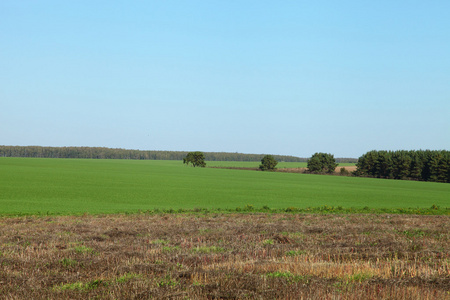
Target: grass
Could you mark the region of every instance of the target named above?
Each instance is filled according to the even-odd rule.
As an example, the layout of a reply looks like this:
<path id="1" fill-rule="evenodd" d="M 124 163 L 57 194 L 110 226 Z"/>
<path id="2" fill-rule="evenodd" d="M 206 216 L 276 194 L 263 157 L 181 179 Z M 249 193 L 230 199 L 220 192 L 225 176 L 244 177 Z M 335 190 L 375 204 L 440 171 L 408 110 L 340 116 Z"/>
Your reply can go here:
<path id="1" fill-rule="evenodd" d="M 450 185 L 439 183 L 403 181 L 363 178 L 249 171 L 207 168 L 195 168 L 184 166 L 181 161 L 92 160 L 73 159 L 0 158 L 0 214 L 79 214 L 86 213 L 95 214 L 144 211 L 148 210 L 209 209 L 230 209 L 251 207 L 276 209 L 289 208 L 293 211 L 310 207 L 334 207 L 364 209 L 428 208 L 433 205 L 443 208 L 449 207 Z"/>
<path id="2" fill-rule="evenodd" d="M 195 214 L 67 216 L 48 216 L 0 217 L 0 295 L 6 299 L 121 299 L 126 298 L 149 299 L 448 299 L 450 283 L 450 216 L 384 215 L 358 215 L 270 214 L 264 213 L 242 214 L 207 214 Z M 72 251 L 72 245 L 84 245 L 83 249 L 99 254 L 86 256 L 86 251 Z M 70 235 L 54 234 L 69 231 Z"/>

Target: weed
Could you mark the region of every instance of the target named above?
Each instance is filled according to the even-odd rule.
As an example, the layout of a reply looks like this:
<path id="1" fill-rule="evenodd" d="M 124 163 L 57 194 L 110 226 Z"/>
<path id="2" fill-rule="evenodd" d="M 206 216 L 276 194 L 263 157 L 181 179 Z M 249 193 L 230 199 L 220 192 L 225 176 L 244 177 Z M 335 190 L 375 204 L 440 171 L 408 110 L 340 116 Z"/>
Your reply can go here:
<path id="1" fill-rule="evenodd" d="M 178 285 L 178 281 L 174 280 L 168 275 L 165 276 L 165 277 L 161 279 L 156 283 L 158 287 L 173 287 L 177 285 Z"/>
<path id="2" fill-rule="evenodd" d="M 254 206 L 252 205 L 247 204 L 243 209 L 245 211 L 253 211 L 254 210 Z"/>
<path id="3" fill-rule="evenodd" d="M 77 265 L 78 263 L 77 261 L 69 258 L 64 258 L 60 260 L 59 263 L 66 267 L 72 267 Z"/>
<path id="4" fill-rule="evenodd" d="M 52 289 L 61 291 L 68 290 L 88 291 L 94 289 L 95 289 L 101 286 L 106 286 L 109 284 L 105 281 L 101 280 L 94 280 L 87 283 L 79 282 L 64 284 L 57 286 L 56 286 Z"/>
<path id="5" fill-rule="evenodd" d="M 154 244 L 158 244 L 165 245 L 169 242 L 168 241 L 160 239 L 157 239 L 151 242 Z"/>
<path id="6" fill-rule="evenodd" d="M 204 253 L 217 253 L 224 252 L 225 250 L 225 249 L 221 247 L 213 246 L 208 247 L 206 246 L 204 246 L 202 247 L 193 248 L 192 250 L 193 252 Z"/>
<path id="7" fill-rule="evenodd" d="M 78 253 L 82 253 L 82 254 L 84 253 L 99 254 L 95 252 L 94 249 L 90 248 L 91 247 L 87 247 L 83 245 L 82 246 L 78 246 L 74 248 L 74 251 Z"/>
<path id="8" fill-rule="evenodd" d="M 400 232 L 403 234 L 408 237 L 422 237 L 426 235 L 427 235 L 423 230 L 419 229 L 414 229 L 416 230 L 407 230 Z"/>
<path id="9" fill-rule="evenodd" d="M 369 279 L 373 277 L 373 274 L 367 273 L 356 273 L 345 277 L 345 280 L 348 282 L 358 282 L 360 283 Z"/>
<path id="10" fill-rule="evenodd" d="M 300 250 L 293 250 L 286 252 L 286 256 L 297 256 L 301 255 L 306 254 L 306 251 Z"/>
<path id="11" fill-rule="evenodd" d="M 163 248 L 162 246 L 162 251 L 165 252 L 172 252 L 180 250 L 180 247 L 178 246 L 164 246 Z"/>
<path id="12" fill-rule="evenodd" d="M 282 272 L 276 271 L 278 272 L 267 273 L 266 276 L 270 278 L 281 278 L 286 280 L 289 282 L 297 282 L 302 281 L 306 283 L 309 281 L 308 277 L 306 276 L 295 275 L 289 272 L 290 271 Z"/>
<path id="13" fill-rule="evenodd" d="M 142 275 L 134 273 L 125 273 L 125 274 L 118 278 L 116 280 L 117 283 L 124 283 L 136 278 L 142 278 Z"/>

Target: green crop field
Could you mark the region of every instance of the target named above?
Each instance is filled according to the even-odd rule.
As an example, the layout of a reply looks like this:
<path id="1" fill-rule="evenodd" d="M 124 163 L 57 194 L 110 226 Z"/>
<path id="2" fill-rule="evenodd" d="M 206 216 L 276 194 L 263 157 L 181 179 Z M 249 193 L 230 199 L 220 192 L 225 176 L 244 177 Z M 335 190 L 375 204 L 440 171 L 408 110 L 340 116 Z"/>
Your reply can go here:
<path id="1" fill-rule="evenodd" d="M 450 185 L 441 183 L 402 181 L 364 178 L 250 171 L 224 169 L 187 167 L 180 161 L 97 160 L 75 159 L 0 158 L 0 214 L 31 213 L 54 213 L 67 214 L 88 212 L 93 213 L 133 212 L 152 209 L 233 208 L 249 205 L 256 207 L 267 206 L 271 208 L 334 206 L 350 207 L 389 208 L 428 208 L 432 205 L 450 207 Z"/>

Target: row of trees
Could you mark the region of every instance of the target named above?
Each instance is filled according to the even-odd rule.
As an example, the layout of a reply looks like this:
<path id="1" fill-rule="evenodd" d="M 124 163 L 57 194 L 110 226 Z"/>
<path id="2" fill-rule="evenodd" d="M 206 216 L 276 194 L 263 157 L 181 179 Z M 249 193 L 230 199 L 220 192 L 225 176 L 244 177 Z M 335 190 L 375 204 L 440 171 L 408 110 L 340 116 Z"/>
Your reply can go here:
<path id="1" fill-rule="evenodd" d="M 181 160 L 189 153 L 186 151 L 153 151 L 133 150 L 112 148 L 96 147 L 51 147 L 29 146 L 0 146 L 0 157 L 24 157 L 47 158 L 78 158 L 101 159 L 125 159 L 148 160 Z M 205 160 L 210 161 L 259 161 L 263 158 L 264 154 L 248 154 L 238 153 L 216 152 L 204 152 Z M 279 161 L 292 162 L 304 162 L 308 159 L 292 156 L 275 155 L 274 157 Z"/>
<path id="2" fill-rule="evenodd" d="M 373 150 L 363 155 L 357 161 L 357 169 L 353 175 L 360 176 L 367 176 L 380 178 L 405 179 L 440 182 L 450 182 L 450 151 L 443 150 L 437 151 L 428 150 L 410 151 L 377 151 Z M 0 146 L 0 157 L 28 157 L 51 158 L 79 158 L 102 159 L 175 160 L 181 160 L 187 158 L 188 152 L 180 151 L 150 151 L 119 149 L 99 147 L 51 147 L 29 146 Z M 205 152 L 203 159 L 207 161 L 261 161 L 260 170 L 274 170 L 278 161 L 293 162 L 307 162 L 308 171 L 312 173 L 333 173 L 339 162 L 352 162 L 352 159 L 335 159 L 333 155 L 324 153 L 316 153 L 309 159 L 290 156 L 275 155 L 268 157 L 261 154 L 252 154 L 217 152 Z"/>
<path id="3" fill-rule="evenodd" d="M 319 174 L 323 174 L 327 173 L 329 174 L 334 173 L 336 168 L 338 165 L 333 155 L 325 153 L 315 153 L 309 160 L 308 158 L 307 164 L 308 172 L 313 173 Z M 263 171 L 272 171 L 276 170 L 276 166 L 279 162 L 271 155 L 265 155 L 262 159 L 260 164 L 259 169 Z"/>
<path id="4" fill-rule="evenodd" d="M 450 151 L 443 150 L 439 151 L 426 150 L 412 151 L 379 151 L 373 150 L 365 154 L 358 159 L 357 168 L 355 175 L 360 176 L 368 176 L 380 178 L 399 179 L 404 179 L 439 182 L 450 182 Z"/>

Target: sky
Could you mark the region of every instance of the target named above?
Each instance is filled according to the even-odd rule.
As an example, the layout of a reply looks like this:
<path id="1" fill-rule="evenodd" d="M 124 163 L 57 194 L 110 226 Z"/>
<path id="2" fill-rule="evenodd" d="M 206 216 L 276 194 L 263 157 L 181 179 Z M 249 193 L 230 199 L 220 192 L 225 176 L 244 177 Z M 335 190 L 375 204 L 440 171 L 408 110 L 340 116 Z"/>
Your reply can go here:
<path id="1" fill-rule="evenodd" d="M 85 146 L 153 150 L 233 152 L 288 155 L 308 157 L 317 152 L 331 153 L 336 157 L 358 157 L 371 150 L 387 150 L 450 149 L 450 1 L 386 1 L 260 1 L 99 1 L 59 1 L 1 0 L 0 5 L 0 145 Z"/>

